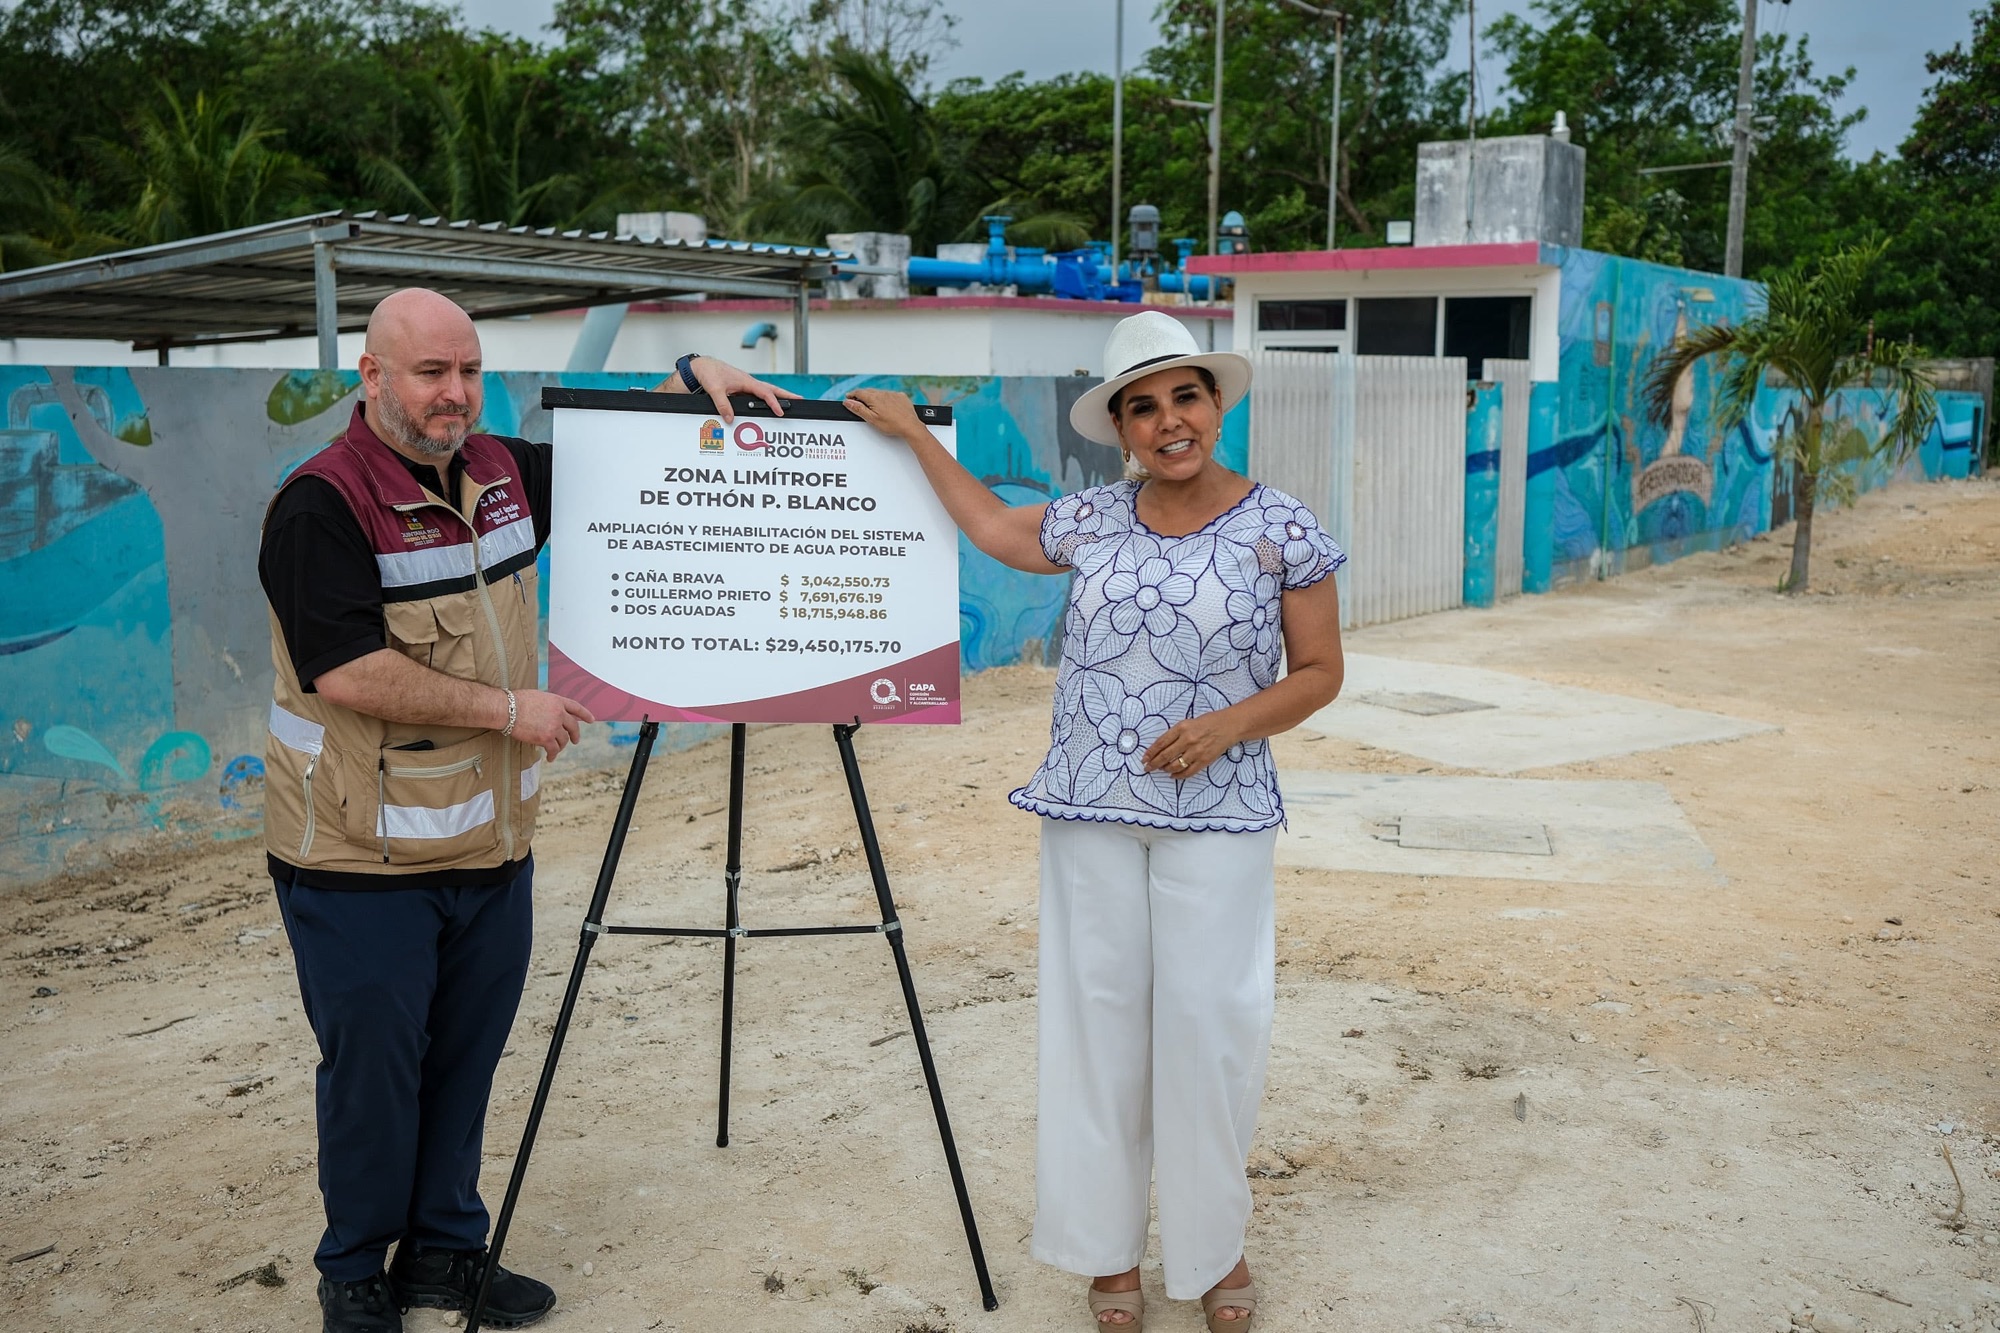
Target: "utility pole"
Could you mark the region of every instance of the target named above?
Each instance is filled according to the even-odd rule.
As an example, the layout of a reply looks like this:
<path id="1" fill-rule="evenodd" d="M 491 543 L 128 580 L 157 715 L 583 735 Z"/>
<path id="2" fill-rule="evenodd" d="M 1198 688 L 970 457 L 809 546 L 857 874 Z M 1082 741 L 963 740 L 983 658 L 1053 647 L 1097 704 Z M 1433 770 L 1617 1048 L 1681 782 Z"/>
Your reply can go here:
<path id="1" fill-rule="evenodd" d="M 1215 0 L 1215 43 L 1213 88 L 1210 109 L 1209 137 L 1210 141 L 1210 165 L 1208 185 L 1208 215 L 1207 254 L 1216 256 L 1218 241 L 1219 190 L 1224 48 L 1225 0 Z"/>
<path id="2" fill-rule="evenodd" d="M 1341 149 L 1342 73 L 1346 16 L 1345 12 L 1335 12 L 1335 64 L 1334 71 L 1330 158 L 1328 243 L 1329 252 L 1337 248 L 1337 220 Z"/>
<path id="3" fill-rule="evenodd" d="M 1335 24 L 1335 45 L 1331 121 L 1331 141 L 1329 155 L 1329 170 L 1327 247 L 1329 251 L 1337 248 L 1337 224 L 1344 31 L 1347 16 L 1345 12 L 1308 3 L 1304 0 L 1282 0 L 1290 7 L 1318 18 L 1332 20 Z"/>
<path id="4" fill-rule="evenodd" d="M 1747 176 L 1751 143 L 1754 95 L 1755 33 L 1758 0 L 1744 0 L 1743 28 L 1727 226 L 1724 271 L 1727 276 L 1741 278 L 1743 268 L 1743 240 L 1747 202 Z"/>
<path id="5" fill-rule="evenodd" d="M 1477 154 L 1477 112 L 1478 78 L 1476 50 L 1476 0 L 1468 0 L 1468 148 L 1467 157 L 1465 243 L 1470 244 L 1474 235 L 1475 181 Z"/>
<path id="6" fill-rule="evenodd" d="M 1112 157 L 1112 282 L 1118 281 L 1118 246 L 1123 243 L 1119 228 L 1124 228 L 1124 107 L 1124 0 L 1113 0 L 1119 15 L 1112 25 Z"/>

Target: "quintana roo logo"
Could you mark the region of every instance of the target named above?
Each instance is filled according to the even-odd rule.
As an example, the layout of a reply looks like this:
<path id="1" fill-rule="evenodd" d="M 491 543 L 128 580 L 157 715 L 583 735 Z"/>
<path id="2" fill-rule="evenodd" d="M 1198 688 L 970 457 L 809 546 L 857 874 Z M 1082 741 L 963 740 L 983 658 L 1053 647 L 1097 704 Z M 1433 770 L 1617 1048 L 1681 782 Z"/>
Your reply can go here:
<path id="1" fill-rule="evenodd" d="M 886 707 L 903 702 L 894 682 L 888 678 L 878 678 L 870 685 L 870 698 L 878 707 Z"/>
<path id="2" fill-rule="evenodd" d="M 703 421 L 699 429 L 699 453 L 706 454 L 722 455 L 725 451 L 724 427 L 720 421 L 712 418 Z"/>

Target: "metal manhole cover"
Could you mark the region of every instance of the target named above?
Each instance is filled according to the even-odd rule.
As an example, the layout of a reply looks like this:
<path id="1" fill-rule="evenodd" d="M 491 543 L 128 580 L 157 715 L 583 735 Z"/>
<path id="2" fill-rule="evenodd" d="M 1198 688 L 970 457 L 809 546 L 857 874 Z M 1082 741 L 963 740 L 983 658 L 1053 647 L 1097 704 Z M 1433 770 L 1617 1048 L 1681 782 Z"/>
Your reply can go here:
<path id="1" fill-rule="evenodd" d="M 1431 716 L 1485 710 L 1495 708 L 1493 704 L 1432 692 L 1405 692 L 1375 691 L 1356 694 L 1352 697 L 1359 702 L 1421 716 Z"/>
<path id="2" fill-rule="evenodd" d="M 1553 856 L 1547 826 L 1534 822 L 1473 817 L 1405 816 L 1390 824 L 1376 837 L 1407 849 L 1438 850 L 1544 856 Z"/>

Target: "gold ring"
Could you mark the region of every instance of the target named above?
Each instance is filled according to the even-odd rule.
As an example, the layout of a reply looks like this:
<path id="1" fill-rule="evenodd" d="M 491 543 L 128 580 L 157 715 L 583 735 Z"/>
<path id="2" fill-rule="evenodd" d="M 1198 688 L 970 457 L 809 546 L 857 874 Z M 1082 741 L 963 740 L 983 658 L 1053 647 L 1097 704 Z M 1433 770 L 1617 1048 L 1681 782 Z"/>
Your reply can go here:
<path id="1" fill-rule="evenodd" d="M 1185 754 L 1176 758 L 1176 767 L 1183 770 L 1187 765 Z"/>

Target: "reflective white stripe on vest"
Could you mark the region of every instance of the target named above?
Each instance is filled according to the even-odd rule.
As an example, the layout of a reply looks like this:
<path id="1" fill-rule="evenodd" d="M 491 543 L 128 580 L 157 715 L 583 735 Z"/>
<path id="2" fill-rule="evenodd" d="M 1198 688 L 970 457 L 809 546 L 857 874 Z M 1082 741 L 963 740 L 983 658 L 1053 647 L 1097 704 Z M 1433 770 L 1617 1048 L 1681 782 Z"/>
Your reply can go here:
<path id="1" fill-rule="evenodd" d="M 273 701 L 268 719 L 268 729 L 273 736 L 288 747 L 305 754 L 318 755 L 323 750 L 325 726 L 293 713 Z"/>
<path id="2" fill-rule="evenodd" d="M 520 799 L 525 802 L 535 796 L 539 788 L 539 774 L 540 762 L 538 761 L 523 770 L 520 776 Z"/>
<path id="3" fill-rule="evenodd" d="M 381 583 L 384 588 L 412 586 L 465 577 L 472 573 L 473 548 L 471 542 L 375 556 Z"/>
<path id="4" fill-rule="evenodd" d="M 489 789 L 460 804 L 442 808 L 383 805 L 378 823 L 377 837 L 415 839 L 442 839 L 463 835 L 495 819 L 494 795 Z"/>
<path id="5" fill-rule="evenodd" d="M 481 568 L 489 568 L 507 559 L 533 549 L 535 539 L 532 519 L 523 518 L 487 533 L 479 539 Z"/>

